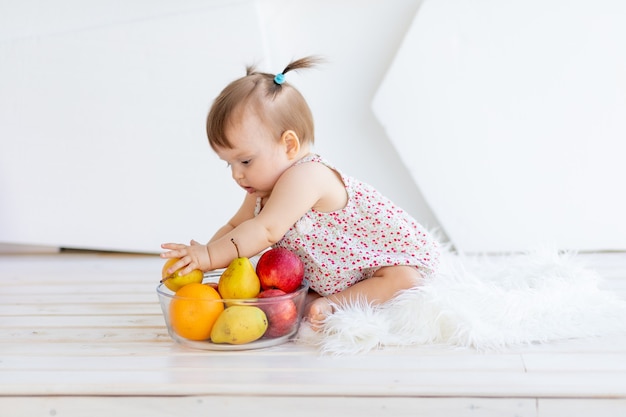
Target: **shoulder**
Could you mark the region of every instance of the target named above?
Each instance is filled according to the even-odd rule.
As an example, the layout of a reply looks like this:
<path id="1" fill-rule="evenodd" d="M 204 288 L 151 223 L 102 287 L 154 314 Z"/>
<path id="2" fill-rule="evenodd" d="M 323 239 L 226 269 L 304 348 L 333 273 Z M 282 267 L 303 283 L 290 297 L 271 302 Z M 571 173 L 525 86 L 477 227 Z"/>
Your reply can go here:
<path id="1" fill-rule="evenodd" d="M 311 204 L 309 208 L 325 212 L 334 211 L 345 207 L 347 200 L 347 196 L 346 185 L 342 176 L 335 168 L 319 159 L 315 158 L 308 160 L 302 160 L 295 164 L 284 173 L 279 182 L 288 189 L 290 189 L 293 197 L 297 196 L 307 201 Z"/>

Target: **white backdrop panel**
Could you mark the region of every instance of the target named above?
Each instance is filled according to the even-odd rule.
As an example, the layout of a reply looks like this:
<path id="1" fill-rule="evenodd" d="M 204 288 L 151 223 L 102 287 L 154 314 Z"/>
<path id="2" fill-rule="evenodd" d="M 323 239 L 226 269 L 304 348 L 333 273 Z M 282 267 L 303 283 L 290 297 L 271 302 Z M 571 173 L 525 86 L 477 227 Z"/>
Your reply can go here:
<path id="1" fill-rule="evenodd" d="M 232 214 L 243 198 L 224 163 L 219 162 L 208 146 L 203 124 L 212 100 L 226 83 L 244 73 L 244 64 L 263 59 L 262 34 L 254 1 L 169 1 L 83 2 L 68 0 L 53 3 L 31 0 L 15 5 L 2 4 L 0 50 L 0 242 L 130 251 L 158 251 L 161 241 L 207 240 Z"/>
<path id="2" fill-rule="evenodd" d="M 245 64 L 257 63 L 261 70 L 278 71 L 291 59 L 310 54 L 322 54 L 328 61 L 313 72 L 291 73 L 289 78 L 307 97 L 315 115 L 318 151 L 339 164 L 344 171 L 373 184 L 429 227 L 439 225 L 374 115 L 369 104 L 421 1 L 417 0 L 299 0 L 293 3 L 280 0 L 57 0 L 0 0 L 0 252 L 4 242 L 98 249 L 156 251 L 161 240 L 205 240 L 233 213 L 243 195 L 233 182 L 224 163 L 216 159 L 207 145 L 203 122 L 212 99 L 226 83 L 243 74 Z"/>
<path id="3" fill-rule="evenodd" d="M 588 250 L 626 249 L 626 200 L 624 196 L 626 119 L 626 4 L 619 0 L 582 1 L 578 0 L 475 0 L 426 0 L 422 6 L 373 102 L 374 110 L 444 229 L 456 247 L 469 252 L 526 250 L 542 243 L 565 249 Z"/>

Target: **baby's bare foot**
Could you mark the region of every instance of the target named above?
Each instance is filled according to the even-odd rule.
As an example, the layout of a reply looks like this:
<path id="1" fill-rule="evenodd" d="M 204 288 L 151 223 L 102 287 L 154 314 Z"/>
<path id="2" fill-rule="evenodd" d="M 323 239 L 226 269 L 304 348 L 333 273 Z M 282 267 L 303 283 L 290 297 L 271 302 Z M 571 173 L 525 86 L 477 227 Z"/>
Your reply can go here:
<path id="1" fill-rule="evenodd" d="M 310 303 L 308 309 L 307 318 L 313 330 L 318 331 L 321 329 L 326 318 L 332 314 L 334 310 L 332 305 L 328 299 L 324 297 L 319 297 Z"/>

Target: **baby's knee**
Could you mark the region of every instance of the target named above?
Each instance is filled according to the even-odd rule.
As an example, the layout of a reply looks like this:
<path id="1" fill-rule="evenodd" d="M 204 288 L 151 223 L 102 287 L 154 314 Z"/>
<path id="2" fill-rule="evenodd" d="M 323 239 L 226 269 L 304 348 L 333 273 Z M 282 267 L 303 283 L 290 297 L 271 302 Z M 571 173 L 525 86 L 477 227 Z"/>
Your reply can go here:
<path id="1" fill-rule="evenodd" d="M 424 276 L 418 268 L 414 266 L 408 266 L 401 265 L 397 266 L 394 266 L 382 268 L 378 271 L 382 274 L 380 276 L 386 279 L 392 280 L 394 282 L 394 286 L 399 289 L 407 289 L 422 285 L 424 282 Z"/>

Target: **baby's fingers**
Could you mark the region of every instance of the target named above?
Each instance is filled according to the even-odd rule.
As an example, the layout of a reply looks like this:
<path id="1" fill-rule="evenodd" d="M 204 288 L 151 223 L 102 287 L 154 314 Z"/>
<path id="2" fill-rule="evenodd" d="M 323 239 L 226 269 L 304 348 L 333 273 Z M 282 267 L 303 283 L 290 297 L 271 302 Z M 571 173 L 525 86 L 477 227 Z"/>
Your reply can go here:
<path id="1" fill-rule="evenodd" d="M 178 272 L 179 270 L 178 275 L 185 275 L 192 271 L 191 270 L 195 269 L 193 268 L 190 269 L 190 258 L 188 257 L 182 257 L 182 258 L 169 267 L 166 273 L 169 275 L 174 274 L 177 270 Z"/>
<path id="2" fill-rule="evenodd" d="M 185 275 L 190 274 L 193 270 L 198 269 L 200 269 L 193 263 L 189 264 L 184 268 L 184 269 L 180 271 L 180 275 Z"/>
<path id="3" fill-rule="evenodd" d="M 178 275 L 183 276 L 181 275 L 186 275 L 190 273 L 194 270 L 199 268 L 198 263 L 194 260 L 193 256 L 188 255 L 183 257 L 178 261 L 170 268 L 172 271 L 167 273 L 172 273 L 175 271 L 179 270 Z"/>
<path id="4" fill-rule="evenodd" d="M 163 243 L 162 245 L 161 243 L 161 248 L 170 250 L 172 251 L 176 251 L 184 249 L 188 246 L 183 244 L 177 243 Z M 166 254 L 162 254 L 162 256 L 169 253 L 169 252 L 164 253 Z M 172 256 L 163 256 L 166 257 L 174 257 Z"/>
<path id="5" fill-rule="evenodd" d="M 188 246 L 182 244 L 170 243 L 165 243 L 160 246 L 164 249 L 168 249 L 169 250 L 160 254 L 161 258 L 180 258 L 186 256 L 188 253 Z"/>

